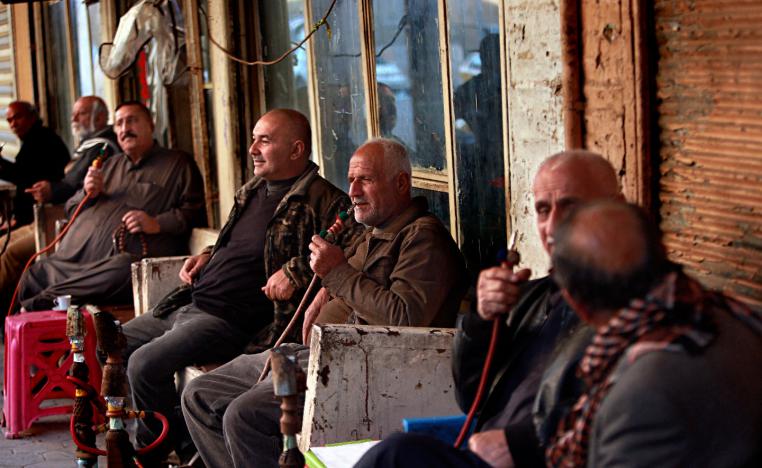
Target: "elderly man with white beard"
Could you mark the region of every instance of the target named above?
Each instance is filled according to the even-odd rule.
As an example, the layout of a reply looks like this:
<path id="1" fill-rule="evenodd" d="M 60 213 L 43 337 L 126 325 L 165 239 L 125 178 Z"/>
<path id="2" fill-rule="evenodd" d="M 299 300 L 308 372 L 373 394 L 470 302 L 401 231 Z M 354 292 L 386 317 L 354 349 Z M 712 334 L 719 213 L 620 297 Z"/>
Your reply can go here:
<path id="1" fill-rule="evenodd" d="M 79 145 L 73 154 L 71 162 L 63 180 L 39 180 L 25 190 L 39 204 L 49 203 L 62 204 L 77 191 L 81 188 L 86 174 L 94 159 L 101 154 L 112 155 L 121 152 L 116 140 L 116 136 L 112 128 L 108 123 L 108 108 L 103 100 L 96 96 L 83 96 L 76 101 L 72 109 L 71 122 L 72 133 Z M 35 251 L 34 230 L 33 225 L 26 225 L 14 231 L 11 242 L 6 251 L 0 258 L 0 308 L 3 312 L 7 310 L 14 289 L 20 277 L 23 267 Z"/>

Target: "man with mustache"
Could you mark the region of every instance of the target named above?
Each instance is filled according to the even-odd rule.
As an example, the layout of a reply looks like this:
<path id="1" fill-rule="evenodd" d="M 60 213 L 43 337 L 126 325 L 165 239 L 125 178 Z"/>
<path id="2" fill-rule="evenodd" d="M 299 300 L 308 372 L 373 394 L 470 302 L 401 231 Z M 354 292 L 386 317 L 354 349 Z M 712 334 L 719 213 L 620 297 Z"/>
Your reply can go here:
<path id="1" fill-rule="evenodd" d="M 72 133 L 80 143 L 73 156 L 73 162 L 62 180 L 39 180 L 24 191 L 32 196 L 37 203 L 45 203 L 62 204 L 78 190 L 82 187 L 85 174 L 95 158 L 104 151 L 106 156 L 120 152 L 116 135 L 108 122 L 108 109 L 104 101 L 96 96 L 84 96 L 76 101 L 72 110 Z M 32 224 L 16 229 L 6 251 L 0 258 L 0 311 L 6 311 L 17 283 L 21 275 L 23 267 L 35 251 L 34 229 Z"/>
<path id="2" fill-rule="evenodd" d="M 153 138 L 153 122 L 149 110 L 140 102 L 129 100 L 116 108 L 114 128 L 123 153 L 108 158 L 101 168 L 89 167 L 83 187 L 67 201 L 66 208 L 69 216 L 88 193 L 89 199 L 54 254 L 33 265 L 21 279 L 19 297 L 25 310 L 47 310 L 53 306 L 53 300 L 60 295 L 72 295 L 72 303 L 125 303 L 131 300 L 130 264 L 144 256 L 178 255 L 186 252 L 187 240 L 192 228 L 205 225 L 204 197 L 200 174 L 192 158 L 185 153 L 160 147 Z"/>
<path id="3" fill-rule="evenodd" d="M 411 198 L 411 168 L 405 147 L 392 139 L 372 139 L 356 150 L 349 163 L 348 178 L 355 219 L 369 227 L 346 251 L 314 235 L 310 246 L 310 267 L 321 280 L 323 287 L 306 312 L 303 328 L 304 341 L 308 342 L 312 323 L 319 322 L 403 326 L 452 326 L 462 297 L 469 284 L 462 256 L 447 230 L 429 210 L 424 197 Z M 283 443 L 279 433 L 280 401 L 274 397 L 271 377 L 256 383 L 269 353 L 240 356 L 227 364 L 193 380 L 183 392 L 183 412 L 193 439 L 206 466 L 211 467 L 247 466 L 278 467 L 279 446 Z M 300 365 L 306 370 L 310 348 L 293 342 L 289 346 L 296 352 Z"/>
<path id="4" fill-rule="evenodd" d="M 317 174 L 319 169 L 309 158 L 311 151 L 311 132 L 308 120 L 299 112 L 287 109 L 275 109 L 262 116 L 254 127 L 249 151 L 254 167 L 254 177 L 237 192 L 234 206 L 215 246 L 187 260 L 180 273 L 180 279 L 190 287 L 184 289 L 185 297 L 178 293 L 148 314 L 136 318 L 124 326 L 129 357 L 128 375 L 136 407 L 159 411 L 171 419 L 170 441 L 148 463 L 157 462 L 173 448 L 183 461 L 192 447 L 179 410 L 180 401 L 174 383 L 174 373 L 188 366 L 225 362 L 242 353 L 248 343 L 256 350 L 268 349 L 282 332 L 293 314 L 312 276 L 308 261 L 310 237 L 331 226 L 339 213 L 350 206 L 349 197 Z M 137 431 L 138 445 L 146 445 L 158 436 L 161 428 L 150 421 L 147 425 L 141 420 Z M 349 243 L 363 228 L 351 220 L 338 239 L 340 246 Z"/>

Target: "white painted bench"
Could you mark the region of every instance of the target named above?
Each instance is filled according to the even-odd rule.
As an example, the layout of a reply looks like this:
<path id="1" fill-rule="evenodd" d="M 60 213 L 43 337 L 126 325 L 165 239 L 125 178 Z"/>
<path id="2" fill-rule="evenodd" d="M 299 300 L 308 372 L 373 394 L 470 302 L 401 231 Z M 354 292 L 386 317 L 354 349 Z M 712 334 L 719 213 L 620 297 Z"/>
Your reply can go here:
<path id="1" fill-rule="evenodd" d="M 307 389 L 299 449 L 305 451 L 314 446 L 366 438 L 379 439 L 402 429 L 402 418 L 440 416 L 459 414 L 460 410 L 455 401 L 451 367 L 451 345 L 456 329 L 444 328 L 391 327 L 343 325 L 314 325 L 307 378 Z M 145 313 L 168 292 L 180 284 L 177 275 L 186 256 L 143 260 L 133 265 L 133 284 L 136 314 Z M 180 389 L 191 379 L 202 374 L 203 370 L 193 367 L 189 367 L 176 375 L 176 383 Z M 207 238 L 203 246 L 213 244 L 213 239 Z"/>
<path id="2" fill-rule="evenodd" d="M 394 432 L 402 430 L 402 418 L 452 415 L 461 413 L 455 400 L 451 366 L 451 345 L 456 329 L 442 328 L 391 327 L 343 325 L 317 325 L 313 328 L 307 382 L 307 389 L 300 442 L 300 449 L 305 453 L 310 447 L 361 439 L 381 439 Z"/>
<path id="3" fill-rule="evenodd" d="M 154 305 L 171 291 L 180 285 L 179 272 L 184 262 L 189 256 L 174 256 L 172 257 L 159 257 L 145 258 L 131 265 L 131 270 L 135 316 L 148 312 Z M 194 228 L 189 241 L 189 249 L 191 256 L 199 253 L 206 247 L 215 243 L 219 232 L 208 228 Z"/>

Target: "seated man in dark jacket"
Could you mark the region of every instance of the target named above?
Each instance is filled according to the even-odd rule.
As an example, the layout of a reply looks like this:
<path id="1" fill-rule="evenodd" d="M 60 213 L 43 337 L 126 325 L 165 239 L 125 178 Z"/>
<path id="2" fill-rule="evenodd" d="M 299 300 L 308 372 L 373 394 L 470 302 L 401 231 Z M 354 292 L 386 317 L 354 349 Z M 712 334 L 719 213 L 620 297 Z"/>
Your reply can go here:
<path id="1" fill-rule="evenodd" d="M 76 101 L 72 110 L 72 134 L 80 143 L 62 180 L 39 180 L 24 191 L 31 195 L 37 203 L 63 204 L 78 190 L 83 186 L 85 174 L 95 158 L 102 154 L 104 158 L 122 152 L 116 141 L 116 135 L 108 122 L 108 109 L 100 97 L 92 96 L 84 96 Z M 0 258 L 0 310 L 6 311 L 25 264 L 34 255 L 36 247 L 33 224 L 16 229 L 5 253 Z"/>
<path id="2" fill-rule="evenodd" d="M 238 191 L 233 208 L 215 246 L 186 260 L 179 277 L 189 285 L 187 300 L 156 314 L 143 314 L 124 326 L 128 350 L 128 374 L 134 402 L 138 408 L 156 410 L 168 416 L 171 424 L 170 441 L 164 453 L 173 447 L 183 459 L 190 449 L 190 442 L 179 408 L 179 397 L 174 385 L 174 373 L 190 365 L 226 362 L 243 352 L 249 342 L 261 350 L 272 346 L 292 316 L 312 276 L 307 257 L 310 237 L 333 224 L 338 213 L 351 205 L 347 195 L 318 175 L 318 167 L 309 160 L 311 136 L 309 123 L 303 115 L 293 110 L 275 109 L 262 116 L 254 127 L 249 152 L 254 164 L 254 177 Z M 145 424 L 140 420 L 137 435 L 139 445 L 147 445 L 160 434 L 160 426 Z M 363 228 L 351 221 L 338 240 L 343 244 L 350 242 Z"/>
<path id="3" fill-rule="evenodd" d="M 73 304 L 88 302 L 109 303 L 124 303 L 131 300 L 130 264 L 143 257 L 174 255 L 187 253 L 187 241 L 192 228 L 205 225 L 204 197 L 201 177 L 192 157 L 185 153 L 160 147 L 153 139 L 153 122 L 149 110 L 140 102 L 126 102 L 116 108 L 114 127 L 123 153 L 108 158 L 101 168 L 90 167 L 84 181 L 84 187 L 66 202 L 69 217 L 87 194 L 88 199 L 55 253 L 32 266 L 20 280 L 19 299 L 26 310 L 49 310 L 58 295 L 71 295 Z"/>
<path id="4" fill-rule="evenodd" d="M 526 269 L 516 271 L 500 266 L 481 271 L 477 287 L 477 312 L 464 316 L 455 338 L 453 353 L 453 371 L 458 403 L 466 414 L 473 403 L 489 345 L 493 319 L 499 320 L 499 335 L 484 397 L 477 413 L 476 433 L 468 440 L 468 450 L 458 450 L 430 437 L 416 434 L 396 434 L 374 447 L 359 463 L 360 467 L 380 466 L 502 466 L 535 467 L 544 466 L 544 449 L 537 437 L 533 420 L 533 406 L 543 373 L 561 350 L 576 357 L 586 345 L 592 333 L 579 320 L 563 299 L 554 281 L 548 276 L 527 282 L 531 272 Z M 592 199 L 612 199 L 621 197 L 615 171 L 605 159 L 594 153 L 578 150 L 553 155 L 543 162 L 534 179 L 533 192 L 537 226 L 542 244 L 547 253 L 552 253 L 554 231 L 560 221 L 575 204 Z"/>
<path id="5" fill-rule="evenodd" d="M 32 104 L 24 101 L 14 101 L 8 105 L 6 116 L 9 126 L 22 142 L 21 147 L 13 163 L 4 158 L 0 158 L 0 179 L 6 180 L 15 184 L 17 189 L 14 201 L 14 222 L 15 226 L 27 225 L 33 221 L 33 213 L 32 208 L 34 200 L 31 194 L 24 192 L 39 180 L 58 181 L 64 176 L 64 169 L 70 158 L 68 149 L 60 137 L 51 129 L 42 125 L 36 110 Z"/>
<path id="6" fill-rule="evenodd" d="M 374 139 L 362 145 L 350 159 L 348 177 L 355 219 L 369 227 L 346 251 L 315 235 L 310 246 L 310 266 L 322 280 L 323 288 L 306 312 L 304 330 L 308 330 L 320 315 L 331 320 L 358 324 L 406 326 L 451 326 L 468 283 L 464 261 L 449 233 L 437 218 L 429 212 L 425 198 L 411 198 L 411 168 L 404 145 L 389 139 Z M 256 383 L 269 353 L 241 356 L 227 364 L 193 380 L 183 392 L 183 412 L 194 441 L 205 464 L 210 467 L 245 466 L 269 467 L 278 465 L 281 440 L 278 419 L 280 415 L 279 402 L 274 396 L 271 377 Z M 306 346 L 290 344 L 305 371 L 310 351 Z"/>
<path id="7" fill-rule="evenodd" d="M 581 318 L 597 331 L 578 368 L 586 389 L 558 429 L 548 453 L 548 466 L 629 467 L 740 467 L 762 466 L 762 315 L 720 293 L 708 291 L 668 260 L 658 232 L 639 208 L 619 202 L 601 201 L 576 208 L 558 229 L 553 257 L 554 276 L 566 299 Z"/>

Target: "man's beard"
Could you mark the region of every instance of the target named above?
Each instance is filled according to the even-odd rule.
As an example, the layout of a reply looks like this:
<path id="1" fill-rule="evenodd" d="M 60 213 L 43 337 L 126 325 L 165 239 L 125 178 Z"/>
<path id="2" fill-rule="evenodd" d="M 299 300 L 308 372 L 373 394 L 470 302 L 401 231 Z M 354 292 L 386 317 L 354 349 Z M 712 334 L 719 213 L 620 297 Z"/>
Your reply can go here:
<path id="1" fill-rule="evenodd" d="M 75 138 L 77 145 L 78 145 L 83 141 L 87 139 L 94 133 L 94 129 L 92 125 L 86 126 L 81 125 L 77 122 L 72 122 L 71 127 L 72 134 Z"/>

